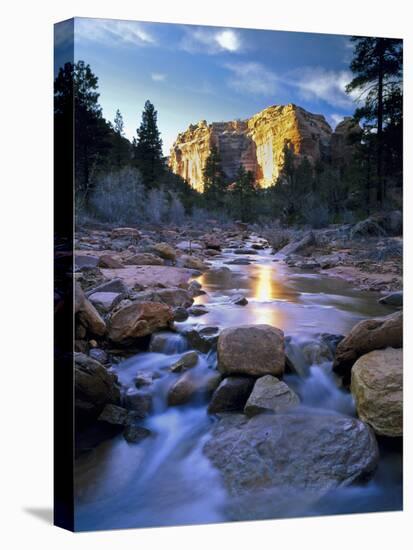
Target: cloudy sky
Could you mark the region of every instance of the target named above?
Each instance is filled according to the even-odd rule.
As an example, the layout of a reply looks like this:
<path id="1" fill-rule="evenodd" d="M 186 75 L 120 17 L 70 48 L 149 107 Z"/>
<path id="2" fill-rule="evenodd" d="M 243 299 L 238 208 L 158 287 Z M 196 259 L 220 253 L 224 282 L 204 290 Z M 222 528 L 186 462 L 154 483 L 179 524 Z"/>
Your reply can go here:
<path id="1" fill-rule="evenodd" d="M 177 134 L 190 124 L 206 118 L 208 122 L 246 118 L 273 104 L 295 103 L 312 112 L 324 114 L 329 123 L 334 127 L 345 115 L 352 114 L 355 106 L 343 90 L 351 78 L 348 67 L 352 54 L 352 46 L 347 36 L 169 24 L 149 23 L 114 20 L 75 18 L 75 60 L 85 60 L 99 78 L 100 100 L 105 118 L 113 120 L 117 108 L 124 116 L 126 136 L 131 139 L 135 135 L 145 100 L 150 99 L 158 110 L 158 121 L 167 155 Z M 62 48 L 70 33 L 62 32 L 58 42 Z"/>

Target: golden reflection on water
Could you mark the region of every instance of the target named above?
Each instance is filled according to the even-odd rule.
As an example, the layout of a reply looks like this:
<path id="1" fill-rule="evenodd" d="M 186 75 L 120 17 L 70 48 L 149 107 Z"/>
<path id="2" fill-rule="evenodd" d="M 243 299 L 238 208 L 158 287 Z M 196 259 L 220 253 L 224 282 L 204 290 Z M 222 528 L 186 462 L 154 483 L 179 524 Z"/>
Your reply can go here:
<path id="1" fill-rule="evenodd" d="M 251 304 L 253 317 L 253 322 L 259 324 L 268 324 L 279 327 L 283 326 L 284 317 L 285 315 L 274 301 L 283 297 L 283 285 L 281 281 L 276 278 L 276 270 L 273 265 L 261 264 L 255 265 L 254 275 L 251 279 L 251 287 L 252 295 L 250 297 L 258 301 Z"/>

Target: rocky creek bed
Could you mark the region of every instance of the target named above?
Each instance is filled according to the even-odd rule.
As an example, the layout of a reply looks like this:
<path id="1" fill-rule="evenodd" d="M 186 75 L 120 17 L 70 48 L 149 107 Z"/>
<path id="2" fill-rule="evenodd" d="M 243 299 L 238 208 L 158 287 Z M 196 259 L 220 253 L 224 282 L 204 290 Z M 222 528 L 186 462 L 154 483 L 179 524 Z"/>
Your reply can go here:
<path id="1" fill-rule="evenodd" d="M 275 255 L 267 240 L 243 224 L 207 233 L 189 228 L 78 228 L 76 243 L 76 342 L 75 365 L 76 425 L 76 526 L 81 530 L 186 524 L 402 509 L 402 307 L 401 276 L 397 253 L 380 266 L 391 282 L 380 286 L 337 278 L 325 270 L 353 267 L 349 255 L 332 250 L 342 248 L 341 233 L 336 242 L 324 233 L 297 235 Z M 347 250 L 358 250 L 355 262 L 360 262 L 361 249 L 393 246 L 393 239 L 371 234 L 366 240 L 346 243 Z"/>

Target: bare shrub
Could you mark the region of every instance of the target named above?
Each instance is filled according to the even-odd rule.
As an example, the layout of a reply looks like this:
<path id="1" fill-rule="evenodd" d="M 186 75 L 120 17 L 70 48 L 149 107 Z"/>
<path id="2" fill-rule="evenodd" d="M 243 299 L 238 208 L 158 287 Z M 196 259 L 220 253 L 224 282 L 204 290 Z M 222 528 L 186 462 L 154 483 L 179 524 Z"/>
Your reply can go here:
<path id="1" fill-rule="evenodd" d="M 282 228 L 279 223 L 275 223 L 266 227 L 263 232 L 263 235 L 267 240 L 275 253 L 280 250 L 290 242 L 294 237 L 294 233 L 291 229 Z"/>
<path id="2" fill-rule="evenodd" d="M 115 172 L 111 172 L 99 178 L 90 200 L 90 208 L 93 213 L 99 220 L 111 223 L 139 223 L 145 216 L 145 191 L 139 171 L 130 167 Z"/>
<path id="3" fill-rule="evenodd" d="M 150 222 L 158 224 L 162 222 L 167 209 L 166 198 L 165 192 L 161 189 L 152 189 L 149 193 L 147 198 L 146 205 L 146 216 Z"/>
<path id="4" fill-rule="evenodd" d="M 184 222 L 185 218 L 185 210 L 183 205 L 179 197 L 175 194 L 171 193 L 169 206 L 168 211 L 168 222 L 179 225 Z"/>

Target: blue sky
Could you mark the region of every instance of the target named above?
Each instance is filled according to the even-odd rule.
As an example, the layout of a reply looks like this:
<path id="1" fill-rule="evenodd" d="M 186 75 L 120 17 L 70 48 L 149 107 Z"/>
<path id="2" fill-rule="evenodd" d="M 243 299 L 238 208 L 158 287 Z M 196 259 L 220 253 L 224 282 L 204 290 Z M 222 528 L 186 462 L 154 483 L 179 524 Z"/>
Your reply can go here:
<path id="1" fill-rule="evenodd" d="M 131 139 L 135 135 L 145 100 L 150 99 L 158 110 L 158 122 L 167 155 L 176 135 L 190 124 L 206 118 L 208 122 L 246 118 L 273 104 L 295 103 L 312 112 L 323 114 L 333 127 L 345 116 L 353 113 L 355 105 L 343 90 L 351 78 L 348 67 L 352 54 L 352 46 L 347 36 L 244 29 L 97 19 L 75 18 L 74 58 L 86 61 L 99 78 L 100 101 L 105 118 L 113 120 L 116 109 L 120 109 L 124 118 L 126 136 Z M 63 38 L 60 43 L 63 49 Z"/>

